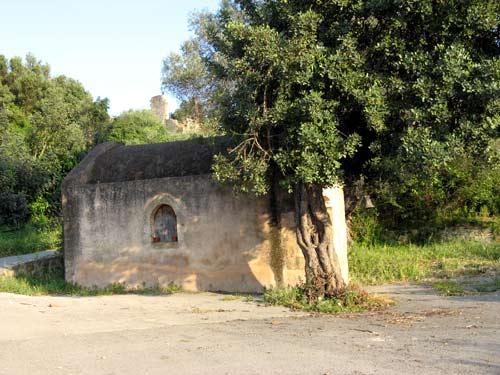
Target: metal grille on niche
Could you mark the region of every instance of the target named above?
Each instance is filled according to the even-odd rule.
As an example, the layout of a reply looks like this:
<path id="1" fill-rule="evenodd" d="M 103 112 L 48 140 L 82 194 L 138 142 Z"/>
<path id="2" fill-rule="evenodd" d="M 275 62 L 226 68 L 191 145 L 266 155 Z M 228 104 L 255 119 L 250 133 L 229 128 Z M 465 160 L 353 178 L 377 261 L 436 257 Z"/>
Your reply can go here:
<path id="1" fill-rule="evenodd" d="M 166 205 L 162 205 L 156 209 L 153 218 L 153 243 L 178 242 L 177 231 L 177 220 L 176 215 L 174 211 L 170 206 Z"/>

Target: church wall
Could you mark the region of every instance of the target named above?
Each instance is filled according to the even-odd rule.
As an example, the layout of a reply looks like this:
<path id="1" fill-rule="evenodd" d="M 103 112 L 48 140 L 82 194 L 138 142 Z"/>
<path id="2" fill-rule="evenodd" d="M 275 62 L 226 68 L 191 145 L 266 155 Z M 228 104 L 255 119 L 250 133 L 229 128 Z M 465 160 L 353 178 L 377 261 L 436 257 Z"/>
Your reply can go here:
<path id="1" fill-rule="evenodd" d="M 247 195 L 234 195 L 230 190 L 215 183 L 208 175 L 110 183 L 74 185 L 69 184 L 64 187 L 63 197 L 66 279 L 81 285 L 103 287 L 113 283 L 122 283 L 132 288 L 146 286 L 164 286 L 173 283 L 191 291 L 201 290 L 239 292 L 261 292 L 262 288 L 282 284 L 295 284 L 303 278 L 304 261 L 295 241 L 292 212 L 282 213 L 280 229 L 273 228 L 270 224 L 268 197 L 255 198 Z M 152 242 L 151 223 L 154 210 L 161 204 L 171 205 L 177 216 L 178 243 L 156 243 Z"/>

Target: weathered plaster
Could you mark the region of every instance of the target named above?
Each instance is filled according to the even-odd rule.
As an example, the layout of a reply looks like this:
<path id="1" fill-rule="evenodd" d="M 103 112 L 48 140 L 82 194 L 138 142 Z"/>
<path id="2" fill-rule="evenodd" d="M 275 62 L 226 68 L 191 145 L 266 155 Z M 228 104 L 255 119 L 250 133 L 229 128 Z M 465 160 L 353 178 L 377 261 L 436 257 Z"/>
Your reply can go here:
<path id="1" fill-rule="evenodd" d="M 213 180 L 210 174 L 100 183 L 87 183 L 93 163 L 84 160 L 83 165 L 63 183 L 63 202 L 66 280 L 82 285 L 104 287 L 113 283 L 122 283 L 131 288 L 145 286 L 164 286 L 174 283 L 190 291 L 260 292 L 265 287 L 280 285 L 293 285 L 304 280 L 304 261 L 295 239 L 294 216 L 290 206 L 281 213 L 279 229 L 271 224 L 269 197 L 255 197 L 248 195 L 236 195 L 229 189 L 221 186 Z M 343 276 L 347 281 L 347 251 L 342 189 L 330 189 L 325 192 L 334 227 L 334 247 L 343 269 Z M 178 242 L 163 244 L 153 243 L 151 218 L 155 209 L 162 204 L 170 205 L 176 213 Z M 100 154 L 97 150 L 92 159 Z"/>

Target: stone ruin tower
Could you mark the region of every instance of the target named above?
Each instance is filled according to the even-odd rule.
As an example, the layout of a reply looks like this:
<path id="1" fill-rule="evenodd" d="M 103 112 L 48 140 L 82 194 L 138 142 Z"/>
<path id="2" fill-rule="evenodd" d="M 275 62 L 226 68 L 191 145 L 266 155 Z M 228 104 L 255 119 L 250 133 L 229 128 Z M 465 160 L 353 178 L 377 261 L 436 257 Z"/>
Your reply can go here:
<path id="1" fill-rule="evenodd" d="M 169 107 L 167 98 L 163 95 L 158 95 L 153 97 L 152 97 L 150 101 L 150 105 L 151 111 L 155 113 L 165 125 L 169 119 L 170 118 L 169 113 Z"/>
<path id="2" fill-rule="evenodd" d="M 163 95 L 158 95 L 152 97 L 150 101 L 150 106 L 151 110 L 161 121 L 165 126 L 168 131 L 174 133 L 196 133 L 200 131 L 200 124 L 197 122 L 189 118 L 182 122 L 180 122 L 174 119 L 170 118 L 169 107 L 167 98 Z"/>

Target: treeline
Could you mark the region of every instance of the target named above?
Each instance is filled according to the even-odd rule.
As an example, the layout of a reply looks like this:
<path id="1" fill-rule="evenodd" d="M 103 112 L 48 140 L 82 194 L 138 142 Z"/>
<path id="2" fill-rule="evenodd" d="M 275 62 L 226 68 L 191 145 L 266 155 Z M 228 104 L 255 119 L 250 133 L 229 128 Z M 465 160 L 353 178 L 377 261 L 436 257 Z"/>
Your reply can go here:
<path id="1" fill-rule="evenodd" d="M 169 136 L 160 120 L 151 111 L 127 111 L 112 120 L 108 114 L 109 99 L 94 99 L 81 83 L 65 76 L 51 76 L 49 65 L 40 62 L 30 54 L 24 59 L 17 57 L 9 59 L 0 54 L 0 224 L 19 226 L 31 219 L 36 222 L 43 222 L 60 215 L 60 185 L 63 178 L 93 146 L 103 141 L 117 141 L 129 144 L 167 141 Z"/>
<path id="2" fill-rule="evenodd" d="M 8 224 L 18 225 L 28 220 L 31 214 L 40 216 L 57 214 L 59 207 L 59 188 L 61 180 L 75 164 L 81 155 L 96 142 L 97 136 L 109 122 L 108 110 L 108 100 L 101 99 L 94 100 L 79 82 L 64 76 L 51 77 L 49 65 L 39 62 L 33 55 L 28 55 L 25 61 L 18 57 L 7 60 L 4 56 L 0 56 L 0 222 Z"/>

